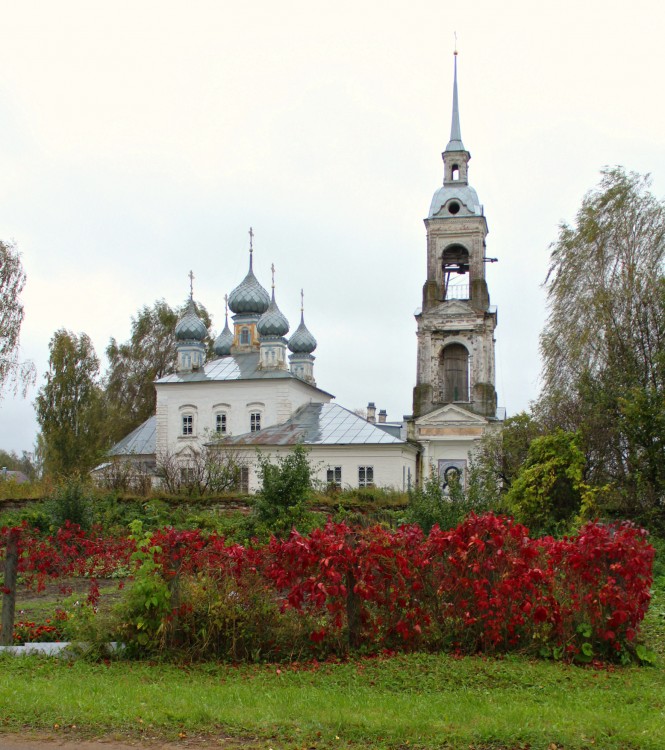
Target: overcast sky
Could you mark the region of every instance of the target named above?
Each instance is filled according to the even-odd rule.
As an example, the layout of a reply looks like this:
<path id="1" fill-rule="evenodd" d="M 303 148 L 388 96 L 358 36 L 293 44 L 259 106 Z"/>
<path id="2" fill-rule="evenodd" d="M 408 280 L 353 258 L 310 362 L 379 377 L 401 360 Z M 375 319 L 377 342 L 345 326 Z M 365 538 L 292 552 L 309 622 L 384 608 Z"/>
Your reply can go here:
<path id="1" fill-rule="evenodd" d="M 500 260 L 487 268 L 491 303 L 498 305 L 496 390 L 509 415 L 527 407 L 538 391 L 538 336 L 546 314 L 542 281 L 560 220 L 572 220 L 585 192 L 597 184 L 601 167 L 616 164 L 653 175 L 654 193 L 665 195 L 664 5 L 659 2 L 558 1 L 554 3 L 424 0 L 407 2 L 217 1 L 0 1 L 0 237 L 19 246 L 27 276 L 22 352 L 37 364 L 38 384 L 23 401 L 8 394 L 0 404 L 0 449 L 32 450 L 37 429 L 33 403 L 47 366 L 49 340 L 57 328 L 89 333 L 101 358 L 111 336 L 126 340 L 135 311 L 161 297 L 174 306 L 186 299 L 190 267 L 195 273 L 195 298 L 209 308 L 217 331 L 223 326 L 224 297 L 246 274 L 249 226 L 255 229 L 255 272 L 268 288 L 271 262 L 277 267 L 277 302 L 295 329 L 298 324 L 300 287 L 305 287 L 305 320 L 319 342 L 314 372 L 319 385 L 351 409 L 372 401 L 395 420 L 410 412 L 416 369 L 415 309 L 420 306 L 426 255 L 424 216 L 444 174 L 440 154 L 449 139 L 454 31 L 458 34 L 460 110 L 463 142 L 472 155 L 469 178 L 484 205 L 490 231 L 487 252 Z"/>

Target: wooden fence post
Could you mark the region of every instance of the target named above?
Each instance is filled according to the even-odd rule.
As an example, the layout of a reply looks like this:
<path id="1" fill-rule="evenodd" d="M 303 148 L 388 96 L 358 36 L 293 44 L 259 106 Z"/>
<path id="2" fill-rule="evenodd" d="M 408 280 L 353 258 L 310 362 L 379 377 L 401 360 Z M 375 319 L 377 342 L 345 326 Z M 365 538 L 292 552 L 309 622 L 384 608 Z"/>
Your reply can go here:
<path id="1" fill-rule="evenodd" d="M 18 552 L 19 530 L 14 528 L 9 531 L 7 542 L 4 575 L 4 586 L 2 602 L 1 628 L 0 635 L 0 645 L 9 646 L 13 644 L 16 596 L 16 586 L 18 563 Z"/>
<path id="2" fill-rule="evenodd" d="M 345 584 L 347 591 L 346 603 L 349 649 L 353 651 L 357 650 L 361 644 L 361 618 L 360 599 L 355 591 L 356 579 L 352 568 L 347 571 Z M 355 551 L 356 543 L 355 534 L 348 534 L 345 540 L 351 549 Z"/>

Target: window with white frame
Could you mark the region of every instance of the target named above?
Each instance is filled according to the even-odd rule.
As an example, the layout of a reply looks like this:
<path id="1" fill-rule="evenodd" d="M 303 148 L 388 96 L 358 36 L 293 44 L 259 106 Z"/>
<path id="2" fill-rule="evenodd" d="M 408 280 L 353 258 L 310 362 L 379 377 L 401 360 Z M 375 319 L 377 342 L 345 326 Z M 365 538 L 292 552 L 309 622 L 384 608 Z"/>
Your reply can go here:
<path id="1" fill-rule="evenodd" d="M 215 416 L 215 430 L 217 434 L 227 434 L 227 414 L 224 412 L 217 412 Z"/>
<path id="2" fill-rule="evenodd" d="M 359 466 L 358 471 L 358 487 L 369 487 L 374 485 L 374 471 L 373 466 Z"/>
<path id="3" fill-rule="evenodd" d="M 181 467 L 180 472 L 181 482 L 184 484 L 190 484 L 194 481 L 195 477 L 195 472 L 193 467 Z"/>
<path id="4" fill-rule="evenodd" d="M 328 486 L 335 487 L 341 487 L 342 481 L 342 466 L 336 466 L 334 467 L 329 467 L 327 470 L 327 482 Z"/>
<path id="5" fill-rule="evenodd" d="M 192 413 L 182 413 L 182 436 L 192 436 L 194 433 L 194 417 Z"/>
<path id="6" fill-rule="evenodd" d="M 261 412 L 250 412 L 250 432 L 257 432 L 261 430 Z"/>

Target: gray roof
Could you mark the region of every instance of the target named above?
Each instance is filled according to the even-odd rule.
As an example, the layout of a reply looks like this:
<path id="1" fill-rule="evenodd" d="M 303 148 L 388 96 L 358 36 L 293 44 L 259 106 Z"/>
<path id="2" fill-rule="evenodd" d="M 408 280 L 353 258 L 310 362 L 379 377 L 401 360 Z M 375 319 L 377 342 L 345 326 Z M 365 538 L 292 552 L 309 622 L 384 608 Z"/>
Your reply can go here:
<path id="1" fill-rule="evenodd" d="M 444 205 L 450 200 L 454 198 L 464 205 L 469 212 L 478 216 L 483 216 L 483 210 L 476 191 L 473 187 L 463 184 L 452 185 L 446 184 L 437 190 L 433 196 L 429 212 L 428 218 L 436 216 Z M 456 215 L 459 219 L 460 214 Z"/>
<path id="2" fill-rule="evenodd" d="M 402 429 L 402 425 L 399 423 L 376 422 L 376 427 L 395 437 L 399 438 L 401 434 Z"/>
<path id="3" fill-rule="evenodd" d="M 332 395 L 299 378 L 288 370 L 276 369 L 259 369 L 259 352 L 247 352 L 221 357 L 206 363 L 203 367 L 196 371 L 178 372 L 170 374 L 157 380 L 156 384 L 177 383 L 210 382 L 262 379 L 291 379 L 307 385 L 327 395 Z"/>
<path id="4" fill-rule="evenodd" d="M 109 450 L 108 455 L 151 455 L 156 453 L 156 416 L 153 415 L 128 435 L 117 443 Z"/>
<path id="5" fill-rule="evenodd" d="M 335 403 L 310 403 L 299 408 L 288 421 L 282 424 L 269 427 L 256 432 L 230 437 L 223 440 L 223 445 L 243 445 L 266 446 L 294 445 L 300 443 L 307 445 L 351 445 L 384 444 L 406 445 L 405 441 L 400 440 L 354 413 Z"/>

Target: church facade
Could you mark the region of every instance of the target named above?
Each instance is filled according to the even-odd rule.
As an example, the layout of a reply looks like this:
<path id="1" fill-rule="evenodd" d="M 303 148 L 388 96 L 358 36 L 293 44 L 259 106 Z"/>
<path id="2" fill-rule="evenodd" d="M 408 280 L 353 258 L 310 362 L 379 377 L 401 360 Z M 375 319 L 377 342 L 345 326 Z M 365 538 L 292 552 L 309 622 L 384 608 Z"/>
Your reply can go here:
<path id="1" fill-rule="evenodd" d="M 289 336 L 290 325 L 276 303 L 274 277 L 270 296 L 253 273 L 253 236 L 250 229 L 249 271 L 243 280 L 228 296 L 225 327 L 214 342 L 214 359 L 206 360 L 208 331 L 197 313 L 191 290 L 187 308 L 176 328 L 177 370 L 156 382 L 157 414 L 112 449 L 111 455 L 156 464 L 167 455 L 181 464 L 183 472 L 205 445 L 207 450 L 232 450 L 243 464 L 245 489 L 258 489 L 256 450 L 278 457 L 300 442 L 308 448 L 315 476 L 323 484 L 350 487 L 377 485 L 405 490 L 435 471 L 446 484 L 453 472 L 463 484 L 475 445 L 487 430 L 500 429 L 495 388 L 494 341 L 497 313 L 490 303 L 484 268 L 492 259 L 486 256 L 487 221 L 477 195 L 468 180 L 470 154 L 461 141 L 455 57 L 451 138 L 443 153 L 444 185 L 435 192 L 425 224 L 427 235 L 427 271 L 421 310 L 416 314 L 418 350 L 412 414 L 399 423 L 376 422 L 371 408 L 368 420 L 333 402 L 333 395 L 317 386 L 314 370 L 316 340 L 305 324 L 302 303 L 299 327 Z"/>

